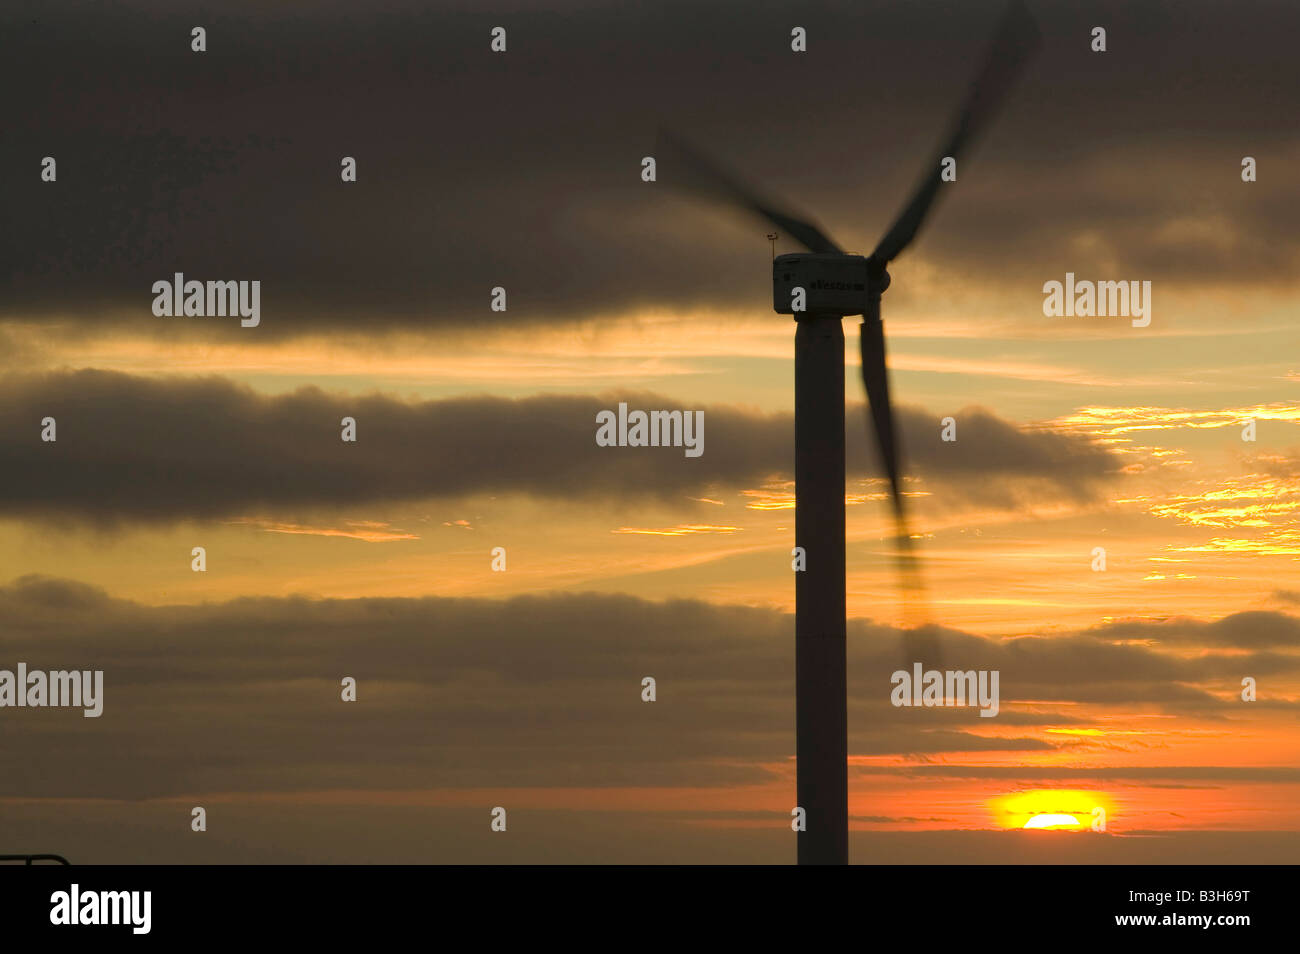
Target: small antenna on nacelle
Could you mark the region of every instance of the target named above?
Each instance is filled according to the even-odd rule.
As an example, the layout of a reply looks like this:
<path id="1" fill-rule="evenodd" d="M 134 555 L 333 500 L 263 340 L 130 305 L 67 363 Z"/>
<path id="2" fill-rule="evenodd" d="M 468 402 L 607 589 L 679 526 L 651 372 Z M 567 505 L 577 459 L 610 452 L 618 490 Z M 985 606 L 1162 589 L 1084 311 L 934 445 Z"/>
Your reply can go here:
<path id="1" fill-rule="evenodd" d="M 775 242 L 779 237 L 778 233 L 773 232 L 767 234 L 767 238 L 771 244 L 772 250 L 772 259 L 775 260 Z"/>

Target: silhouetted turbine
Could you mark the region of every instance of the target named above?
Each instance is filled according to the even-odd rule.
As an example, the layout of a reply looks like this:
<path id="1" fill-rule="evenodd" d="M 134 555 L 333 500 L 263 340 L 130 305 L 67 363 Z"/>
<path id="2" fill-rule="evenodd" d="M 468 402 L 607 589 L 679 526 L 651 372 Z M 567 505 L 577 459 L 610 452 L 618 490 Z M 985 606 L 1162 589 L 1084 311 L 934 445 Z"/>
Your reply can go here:
<path id="1" fill-rule="evenodd" d="M 671 133 L 661 129 L 656 155 L 672 184 L 739 206 L 771 223 L 810 251 L 775 257 L 773 267 L 775 311 L 796 316 L 796 544 L 806 550 L 807 568 L 796 576 L 796 715 L 798 798 L 808 825 L 798 836 L 799 863 L 848 863 L 847 728 L 845 613 L 843 316 L 863 315 L 860 340 L 863 379 L 875 443 L 890 486 L 900 572 L 905 592 L 922 590 L 902 493 L 902 460 L 889 385 L 880 299 L 891 282 L 886 266 L 911 245 L 940 193 L 944 158 L 960 159 L 990 122 L 1039 42 L 1038 27 L 1020 0 L 1013 0 L 1001 19 L 991 47 L 942 144 L 894 221 L 869 257 L 845 254 L 823 229 Z M 937 661 L 937 635 L 916 629 L 904 638 L 914 661 Z M 796 292 L 804 292 L 804 308 L 797 309 Z"/>

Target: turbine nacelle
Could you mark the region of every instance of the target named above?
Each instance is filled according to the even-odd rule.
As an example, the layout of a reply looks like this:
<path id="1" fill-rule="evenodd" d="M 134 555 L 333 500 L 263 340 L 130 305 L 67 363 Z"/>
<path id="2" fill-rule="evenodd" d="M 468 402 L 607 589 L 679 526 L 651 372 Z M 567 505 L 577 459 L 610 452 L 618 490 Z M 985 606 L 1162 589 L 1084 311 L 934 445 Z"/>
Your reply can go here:
<path id="1" fill-rule="evenodd" d="M 873 259 L 853 254 L 808 252 L 783 254 L 773 260 L 773 302 L 775 313 L 801 316 L 824 315 L 852 316 L 869 314 L 871 297 L 877 298 L 889 285 L 889 273 Z M 796 311 L 797 289 L 803 289 L 803 310 Z"/>

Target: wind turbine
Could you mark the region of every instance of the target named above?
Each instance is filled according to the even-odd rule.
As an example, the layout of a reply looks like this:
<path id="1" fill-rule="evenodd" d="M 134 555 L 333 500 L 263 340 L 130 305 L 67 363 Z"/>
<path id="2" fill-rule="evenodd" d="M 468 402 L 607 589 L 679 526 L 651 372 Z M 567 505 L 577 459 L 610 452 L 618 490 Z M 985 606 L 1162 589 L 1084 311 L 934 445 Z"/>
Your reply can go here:
<path id="1" fill-rule="evenodd" d="M 889 388 L 880 301 L 891 280 L 886 266 L 911 244 L 943 186 L 943 160 L 960 158 L 989 123 L 1039 42 L 1038 27 L 1020 0 L 1013 0 L 1001 19 L 990 50 L 937 153 L 892 224 L 869 257 L 845 253 L 820 227 L 745 183 L 681 139 L 660 130 L 659 162 L 677 156 L 682 177 L 673 183 L 708 194 L 754 213 L 809 250 L 773 258 L 774 311 L 795 316 L 796 544 L 804 549 L 807 567 L 796 575 L 796 749 L 798 806 L 804 809 L 806 828 L 797 835 L 799 864 L 846 864 L 848 860 L 847 725 L 845 547 L 844 342 L 841 318 L 862 314 L 861 339 L 862 374 L 876 443 L 889 483 L 905 580 L 912 560 L 901 485 L 901 462 Z"/>

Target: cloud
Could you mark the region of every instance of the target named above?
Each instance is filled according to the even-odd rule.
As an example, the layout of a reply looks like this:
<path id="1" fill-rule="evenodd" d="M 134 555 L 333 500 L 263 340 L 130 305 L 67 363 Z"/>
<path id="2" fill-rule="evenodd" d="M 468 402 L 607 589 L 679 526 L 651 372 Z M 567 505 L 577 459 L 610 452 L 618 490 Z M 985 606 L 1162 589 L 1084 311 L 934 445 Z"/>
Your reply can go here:
<path id="1" fill-rule="evenodd" d="M 1102 781 L 1132 781 L 1149 782 L 1167 781 L 1212 784 L 1228 782 L 1251 782 L 1300 784 L 1300 770 L 1292 766 L 1236 766 L 1206 765 L 1188 766 L 1142 765 L 1102 767 L 1083 767 L 1058 765 L 1026 766 L 909 765 L 905 766 L 854 766 L 853 771 L 859 774 L 894 774 L 919 777 L 930 776 L 975 779 L 1010 779 L 1045 783 L 1053 781 L 1091 779 Z"/>
<path id="2" fill-rule="evenodd" d="M 1229 647 L 1258 650 L 1282 647 L 1300 650 L 1300 620 L 1287 614 L 1269 611 L 1236 612 L 1215 621 L 1203 621 L 1186 618 L 1159 620 L 1125 620 L 1108 623 L 1090 630 L 1089 634 L 1098 638 L 1117 641 L 1148 640 L 1161 644 L 1174 645 L 1181 644 L 1212 647 Z"/>
<path id="3" fill-rule="evenodd" d="M 190 14 L 153 3 L 0 14 L 0 28 L 13 41 L 0 71 L 3 88 L 24 90 L 7 111 L 3 175 L 7 227 L 0 238 L 2 314 L 122 322 L 186 335 L 216 332 L 260 340 L 362 320 L 376 330 L 508 321 L 512 327 L 636 309 L 649 301 L 683 309 L 706 305 L 767 307 L 765 226 L 725 227 L 718 216 L 667 197 L 676 172 L 663 167 L 655 184 L 639 178 L 660 120 L 672 122 L 822 218 L 844 245 L 866 253 L 884 230 L 941 136 L 990 34 L 1001 4 L 803 4 L 798 15 L 809 32 L 809 53 L 790 53 L 788 7 L 770 2 L 667 3 L 641 8 L 576 2 L 554 10 L 478 10 L 405 0 L 359 16 L 337 2 L 271 13 L 261 5 L 231 4 L 207 19 L 208 52 L 189 51 Z M 1234 14 L 1228 43 L 1221 7 L 1206 0 L 1169 9 L 1113 8 L 1106 14 L 1114 44 L 1101 71 L 1086 41 L 1093 14 L 1059 5 L 1038 5 L 1046 45 L 921 240 L 920 253 L 967 277 L 1018 276 L 1036 310 L 1042 281 L 1073 271 L 1157 280 L 1290 283 L 1295 273 L 1300 188 L 1280 171 L 1295 151 L 1294 109 L 1300 71 L 1286 38 L 1300 32 L 1300 11 L 1275 4 L 1247 4 Z M 262 280 L 264 324 L 252 332 L 208 319 L 156 319 L 149 311 L 151 283 L 180 271 L 196 279 Z M 488 29 L 506 23 L 509 52 L 491 54 Z M 1260 159 L 1259 184 L 1238 179 L 1244 153 Z M 489 312 L 489 290 L 509 289 L 508 315 Z M 343 156 L 357 158 L 359 180 L 346 185 L 338 177 Z M 40 158 L 58 160 L 58 182 L 38 181 Z M 1190 77 L 1185 62 L 1216 64 Z"/>
<path id="4" fill-rule="evenodd" d="M 1198 409 L 1137 406 L 1111 407 L 1101 406 L 1079 408 L 1054 420 L 1053 424 L 1063 427 L 1082 429 L 1094 434 L 1116 437 L 1133 432 L 1149 430 L 1206 429 L 1243 426 L 1244 422 L 1258 420 L 1300 423 L 1300 407 L 1293 402 L 1274 402 L 1270 404 L 1220 409 Z M 1281 475 L 1293 475 L 1292 462 L 1288 458 L 1259 456 L 1260 465 L 1273 465 Z"/>
<path id="5" fill-rule="evenodd" d="M 286 395 L 268 396 L 220 378 L 143 378 L 97 370 L 0 377 L 0 455 L 7 476 L 0 488 L 0 513 L 100 521 L 201 519 L 266 511 L 288 514 L 319 506 L 350 508 L 376 501 L 512 493 L 578 500 L 696 497 L 713 485 L 752 486 L 793 471 L 793 417 L 719 405 L 704 408 L 704 454 L 690 459 L 679 448 L 613 448 L 596 446 L 596 414 L 625 400 L 631 409 L 683 409 L 680 399 L 644 393 L 540 396 L 515 400 L 483 396 L 412 403 L 381 394 L 350 396 L 307 387 Z M 1040 429 L 1023 430 L 977 407 L 960 413 L 958 441 L 941 442 L 938 415 L 907 407 L 899 413 L 911 471 L 943 488 L 944 503 L 972 499 L 1015 504 L 1017 483 L 1084 500 L 1113 469 L 1111 454 L 1083 438 Z M 864 409 L 852 406 L 846 411 L 849 472 L 874 474 L 874 451 L 867 442 Z M 357 442 L 342 442 L 340 421 L 346 416 L 357 420 Z M 48 416 L 57 420 L 57 442 L 42 442 L 40 422 Z"/>
<path id="6" fill-rule="evenodd" d="M 651 602 L 623 595 L 553 594 L 496 601 L 429 597 L 366 599 L 249 598 L 197 605 L 142 606 L 77 582 L 28 576 L 0 588 L 0 668 L 104 670 L 104 714 L 96 720 L 65 709 L 4 709 L 6 744 L 0 751 L 0 797 L 138 798 L 208 791 L 437 790 L 523 786 L 724 786 L 763 783 L 793 755 L 793 617 L 773 610 L 685 601 Z M 1056 713 L 1050 702 L 1102 701 L 1164 709 L 1181 717 L 1224 718 L 1241 712 L 1202 687 L 1235 681 L 1239 673 L 1295 672 L 1298 657 L 1261 654 L 1178 656 L 1161 648 L 1118 644 L 1086 634 L 1000 640 L 943 630 L 944 662 L 953 669 L 999 669 L 1002 713 L 986 720 L 971 708 L 917 709 L 891 706 L 891 673 L 910 660 L 900 631 L 863 620 L 849 621 L 850 742 L 854 755 L 960 756 L 964 753 L 1078 751 L 1093 741 L 1035 733 L 1033 729 L 1073 724 L 1079 713 Z M 340 701 L 340 679 L 357 679 L 357 703 Z M 640 699 L 646 675 L 658 681 L 655 704 Z"/>
<path id="7" fill-rule="evenodd" d="M 247 518 L 240 518 L 228 522 L 234 525 L 250 526 L 265 532 L 295 535 L 341 537 L 362 540 L 368 542 L 392 542 L 419 539 L 418 535 L 412 534 L 393 527 L 389 523 L 378 521 L 346 521 L 343 527 L 308 526 Z"/>

